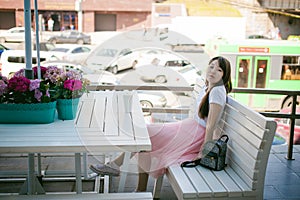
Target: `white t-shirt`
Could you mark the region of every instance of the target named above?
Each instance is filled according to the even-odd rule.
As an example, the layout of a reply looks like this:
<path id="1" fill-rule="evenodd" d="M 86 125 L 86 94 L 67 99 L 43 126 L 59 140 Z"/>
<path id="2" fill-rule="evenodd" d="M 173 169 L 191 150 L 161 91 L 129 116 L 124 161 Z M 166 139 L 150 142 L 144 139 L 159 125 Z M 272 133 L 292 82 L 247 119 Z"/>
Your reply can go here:
<path id="1" fill-rule="evenodd" d="M 224 86 L 222 84 L 221 86 L 217 86 L 213 87 L 209 94 L 209 104 L 214 103 L 218 104 L 222 106 L 222 112 L 220 112 L 219 118 L 218 118 L 219 120 L 223 111 L 224 107 L 226 103 L 226 90 Z M 194 118 L 201 126 L 206 127 L 207 117 L 205 119 L 201 119 L 198 115 L 198 112 L 199 106 L 203 97 L 205 96 L 206 92 L 205 93 L 206 87 L 204 87 L 200 92 L 196 100 L 195 109 L 194 107 L 195 111 Z"/>

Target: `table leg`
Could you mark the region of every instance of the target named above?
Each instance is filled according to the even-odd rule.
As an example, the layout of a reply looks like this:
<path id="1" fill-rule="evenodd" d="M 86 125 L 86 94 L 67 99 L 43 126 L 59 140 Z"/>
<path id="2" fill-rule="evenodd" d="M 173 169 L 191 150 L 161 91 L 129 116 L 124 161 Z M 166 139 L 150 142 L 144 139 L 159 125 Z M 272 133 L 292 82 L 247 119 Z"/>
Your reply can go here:
<path id="1" fill-rule="evenodd" d="M 125 152 L 122 168 L 120 178 L 118 192 L 124 192 L 125 184 L 127 176 L 127 175 L 129 169 L 129 165 L 130 157 L 131 153 L 129 152 Z"/>
<path id="2" fill-rule="evenodd" d="M 89 178 L 87 164 L 87 153 L 83 153 L 83 167 L 84 179 L 88 179 Z"/>
<path id="3" fill-rule="evenodd" d="M 82 186 L 81 171 L 81 154 L 79 153 L 75 153 L 75 165 L 76 181 L 76 190 L 77 194 L 82 194 Z"/>
<path id="4" fill-rule="evenodd" d="M 19 194 L 26 194 L 30 195 L 35 194 L 45 194 L 45 192 L 43 188 L 37 178 L 35 174 L 34 153 L 29 153 L 28 156 L 28 172 L 26 180 L 22 186 L 20 190 Z"/>

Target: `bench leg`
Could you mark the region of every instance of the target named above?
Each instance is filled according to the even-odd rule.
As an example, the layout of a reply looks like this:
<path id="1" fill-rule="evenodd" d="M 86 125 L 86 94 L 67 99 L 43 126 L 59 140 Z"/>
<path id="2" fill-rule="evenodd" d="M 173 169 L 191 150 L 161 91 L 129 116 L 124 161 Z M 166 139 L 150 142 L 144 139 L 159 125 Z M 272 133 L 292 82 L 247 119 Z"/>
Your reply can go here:
<path id="1" fill-rule="evenodd" d="M 79 153 L 75 153 L 75 164 L 76 180 L 76 190 L 77 194 L 82 194 L 82 186 L 81 171 L 81 154 Z"/>
<path id="2" fill-rule="evenodd" d="M 163 175 L 159 177 L 155 180 L 153 192 L 153 197 L 154 199 L 158 199 L 160 198 L 160 194 L 163 181 L 163 177 L 164 177 Z"/>

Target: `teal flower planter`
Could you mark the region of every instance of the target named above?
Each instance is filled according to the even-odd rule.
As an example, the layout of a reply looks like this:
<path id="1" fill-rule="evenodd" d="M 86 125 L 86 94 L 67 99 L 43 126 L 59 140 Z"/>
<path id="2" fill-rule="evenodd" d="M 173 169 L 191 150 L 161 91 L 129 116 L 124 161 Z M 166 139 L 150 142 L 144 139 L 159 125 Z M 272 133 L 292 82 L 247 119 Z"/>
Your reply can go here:
<path id="1" fill-rule="evenodd" d="M 54 122 L 56 107 L 56 102 L 51 102 L 50 103 L 46 103 L 24 104 L 0 104 L 0 123 L 5 124 L 43 124 L 50 123 Z"/>
<path id="2" fill-rule="evenodd" d="M 58 119 L 65 120 L 73 120 L 76 116 L 79 102 L 79 98 L 74 98 L 76 99 L 57 99 L 57 105 Z"/>

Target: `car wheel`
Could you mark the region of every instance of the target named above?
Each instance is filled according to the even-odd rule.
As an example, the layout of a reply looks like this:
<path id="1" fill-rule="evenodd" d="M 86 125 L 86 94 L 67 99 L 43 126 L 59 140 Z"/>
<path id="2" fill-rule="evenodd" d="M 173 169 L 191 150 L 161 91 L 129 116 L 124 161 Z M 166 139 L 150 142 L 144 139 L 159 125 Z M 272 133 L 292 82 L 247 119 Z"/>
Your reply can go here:
<path id="1" fill-rule="evenodd" d="M 117 74 L 118 72 L 118 66 L 114 66 L 111 68 L 111 72 L 114 74 Z"/>
<path id="2" fill-rule="evenodd" d="M 287 96 L 284 100 L 282 104 L 281 108 L 285 108 L 292 107 L 293 97 L 289 96 Z M 296 104 L 299 105 L 300 105 L 300 97 L 297 97 L 297 101 Z"/>
<path id="3" fill-rule="evenodd" d="M 84 41 L 82 39 L 78 39 L 80 40 L 77 40 L 77 44 L 81 44 L 80 45 L 84 44 Z"/>
<path id="4" fill-rule="evenodd" d="M 141 100 L 140 103 L 142 108 L 153 108 L 153 104 L 149 101 L 145 100 Z"/>
<path id="5" fill-rule="evenodd" d="M 5 38 L 1 37 L 0 40 L 1 45 L 2 44 L 5 43 L 6 39 L 5 41 Z"/>
<path id="6" fill-rule="evenodd" d="M 166 83 L 167 81 L 165 76 L 163 75 L 159 75 L 155 77 L 154 82 L 157 83 Z"/>

